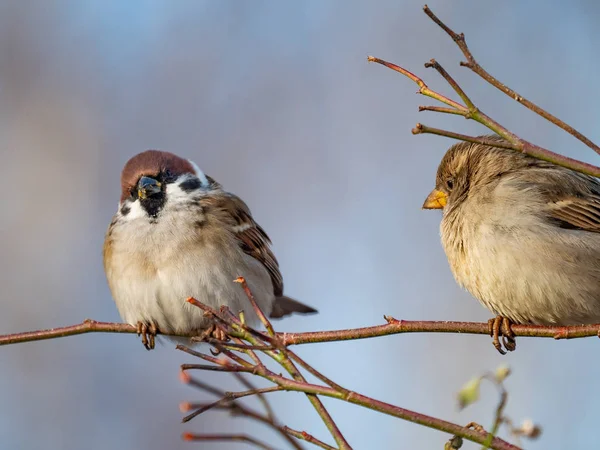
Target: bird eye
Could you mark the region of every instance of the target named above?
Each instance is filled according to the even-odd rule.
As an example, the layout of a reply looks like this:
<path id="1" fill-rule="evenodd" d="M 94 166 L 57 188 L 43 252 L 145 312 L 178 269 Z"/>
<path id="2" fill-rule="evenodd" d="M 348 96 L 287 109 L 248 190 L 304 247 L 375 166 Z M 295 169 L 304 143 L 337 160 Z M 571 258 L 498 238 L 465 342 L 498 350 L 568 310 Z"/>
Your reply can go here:
<path id="1" fill-rule="evenodd" d="M 446 181 L 446 185 L 447 189 L 451 191 L 453 189 L 454 185 L 454 180 L 451 178 Z"/>
<path id="2" fill-rule="evenodd" d="M 162 178 L 164 183 L 170 183 L 176 180 L 177 177 L 174 175 L 172 173 L 169 169 L 166 169 L 160 174 Z"/>

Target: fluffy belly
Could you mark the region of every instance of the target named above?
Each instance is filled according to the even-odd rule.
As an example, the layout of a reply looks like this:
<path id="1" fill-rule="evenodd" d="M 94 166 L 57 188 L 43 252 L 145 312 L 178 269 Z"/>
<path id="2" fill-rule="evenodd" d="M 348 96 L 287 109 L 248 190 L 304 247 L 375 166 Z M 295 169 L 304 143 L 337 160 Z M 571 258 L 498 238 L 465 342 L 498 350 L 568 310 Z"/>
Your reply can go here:
<path id="1" fill-rule="evenodd" d="M 571 254 L 561 254 L 547 250 L 541 245 L 530 248 L 526 244 L 520 243 L 512 248 L 507 245 L 490 248 L 480 245 L 476 251 L 467 252 L 465 260 L 459 264 L 452 264 L 456 280 L 484 305 L 494 313 L 508 318 L 517 323 L 527 323 L 545 325 L 568 325 L 600 323 L 600 284 L 593 282 L 598 276 L 595 266 L 583 264 Z"/>
<path id="2" fill-rule="evenodd" d="M 209 323 L 202 310 L 186 302 L 187 297 L 193 297 L 203 303 L 216 309 L 226 304 L 235 315 L 244 309 L 248 321 L 253 324 L 257 319 L 247 298 L 240 285 L 232 281 L 239 276 L 245 277 L 255 297 L 267 315 L 274 299 L 271 282 L 264 268 L 252 266 L 252 261 L 240 261 L 241 265 L 223 261 L 219 264 L 214 264 L 217 260 L 200 255 L 164 265 L 170 269 L 160 269 L 150 264 L 136 265 L 126 265 L 108 274 L 109 282 L 118 309 L 123 320 L 133 325 L 138 322 L 154 323 L 162 333 L 184 334 L 195 333 L 207 327 Z"/>

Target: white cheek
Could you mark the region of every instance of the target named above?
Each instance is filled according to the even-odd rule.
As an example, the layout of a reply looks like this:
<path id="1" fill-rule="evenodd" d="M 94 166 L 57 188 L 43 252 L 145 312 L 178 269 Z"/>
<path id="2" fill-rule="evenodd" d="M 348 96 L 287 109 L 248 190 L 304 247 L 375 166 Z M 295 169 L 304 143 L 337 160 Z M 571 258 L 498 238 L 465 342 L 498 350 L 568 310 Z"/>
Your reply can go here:
<path id="1" fill-rule="evenodd" d="M 128 203 L 128 205 L 127 205 L 130 209 L 129 213 L 125 216 L 124 216 L 127 220 L 131 220 L 141 218 L 147 218 L 148 216 L 147 212 L 143 209 L 141 205 L 139 200 L 135 200 L 134 202 Z"/>
<path id="2" fill-rule="evenodd" d="M 181 200 L 185 201 L 190 199 L 190 193 L 182 190 L 179 186 L 179 183 L 172 183 L 167 185 L 166 191 L 167 199 L 167 203 L 175 202 L 176 203 Z"/>
<path id="3" fill-rule="evenodd" d="M 193 167 L 195 171 L 197 176 L 201 182 L 204 187 L 205 187 L 209 186 L 209 182 L 206 176 L 202 170 L 193 162 L 193 161 L 189 160 L 188 161 Z"/>

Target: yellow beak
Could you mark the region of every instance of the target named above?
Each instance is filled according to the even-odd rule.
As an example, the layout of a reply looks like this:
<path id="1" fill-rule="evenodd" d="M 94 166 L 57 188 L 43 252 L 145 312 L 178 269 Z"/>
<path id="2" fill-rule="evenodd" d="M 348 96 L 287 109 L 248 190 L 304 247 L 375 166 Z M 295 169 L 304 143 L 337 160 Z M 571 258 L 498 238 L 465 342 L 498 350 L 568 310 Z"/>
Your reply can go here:
<path id="1" fill-rule="evenodd" d="M 434 189 L 428 196 L 422 206 L 422 209 L 442 209 L 446 206 L 447 202 L 447 194 L 441 191 Z"/>

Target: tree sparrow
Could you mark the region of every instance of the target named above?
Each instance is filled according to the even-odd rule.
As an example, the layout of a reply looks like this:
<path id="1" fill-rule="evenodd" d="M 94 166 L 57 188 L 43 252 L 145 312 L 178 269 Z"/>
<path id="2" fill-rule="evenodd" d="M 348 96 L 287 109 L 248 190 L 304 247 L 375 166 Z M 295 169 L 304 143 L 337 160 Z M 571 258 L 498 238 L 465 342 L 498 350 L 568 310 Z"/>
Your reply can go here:
<path id="1" fill-rule="evenodd" d="M 194 297 L 215 309 L 225 304 L 234 312 L 245 310 L 248 323 L 256 323 L 257 318 L 244 292 L 233 280 L 241 276 L 245 278 L 260 307 L 274 319 L 294 313 L 315 313 L 315 309 L 283 295 L 283 280 L 267 234 L 254 220 L 248 207 L 240 198 L 223 190 L 220 184 L 205 174 L 192 162 L 168 152 L 149 150 L 132 157 L 125 165 L 121 177 L 121 197 L 119 205 L 106 234 L 103 253 L 104 266 L 109 286 L 123 321 L 138 327 L 144 346 L 148 349 L 154 348 L 154 336 L 157 331 L 166 334 L 199 335 L 210 326 L 202 311 L 186 302 L 187 297 Z"/>
<path id="2" fill-rule="evenodd" d="M 442 159 L 437 172 L 436 185 L 423 204 L 424 209 L 442 209 L 441 240 L 455 279 L 485 306 L 499 316 L 490 322 L 495 347 L 503 354 L 497 335 L 503 334 L 505 347 L 509 352 L 515 348 L 514 335 L 510 329 L 510 322 L 524 324 L 561 325 L 600 323 L 600 180 L 511 150 L 470 143 L 460 143 L 451 147 Z"/>

